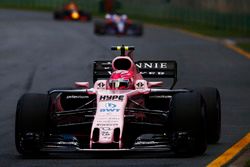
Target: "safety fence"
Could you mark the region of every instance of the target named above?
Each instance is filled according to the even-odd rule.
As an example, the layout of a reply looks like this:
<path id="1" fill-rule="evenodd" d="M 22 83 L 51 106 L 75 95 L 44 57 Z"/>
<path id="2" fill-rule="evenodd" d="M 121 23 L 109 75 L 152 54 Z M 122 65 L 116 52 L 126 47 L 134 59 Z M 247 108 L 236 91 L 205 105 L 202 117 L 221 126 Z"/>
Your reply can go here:
<path id="1" fill-rule="evenodd" d="M 237 31 L 246 32 L 250 34 L 250 13 L 238 11 L 219 11 L 214 9 L 194 7 L 185 5 L 179 5 L 173 0 L 120 0 L 121 6 L 118 11 L 127 14 L 132 17 L 139 19 L 165 23 L 181 23 L 189 25 L 190 24 L 194 25 L 197 24 L 214 28 L 228 31 L 232 30 Z M 11 8 L 20 8 L 40 10 L 54 10 L 60 7 L 64 4 L 70 0 L 0 0 L 0 7 Z M 100 7 L 100 0 L 79 0 L 75 2 L 77 2 L 81 8 L 89 11 L 95 14 L 98 14 Z"/>
<path id="2" fill-rule="evenodd" d="M 189 24 L 195 25 L 196 24 L 212 27 L 218 29 L 229 30 L 234 30 L 246 32 L 250 32 L 250 11 L 249 13 L 238 11 L 228 11 L 224 12 L 213 9 L 195 7 L 189 6 L 179 5 L 171 3 L 171 1 L 167 0 L 126 0 L 126 3 L 123 3 L 122 10 L 123 12 L 139 18 L 144 18 L 157 21 L 166 22 Z"/>
<path id="3" fill-rule="evenodd" d="M 0 7 L 3 8 L 15 8 L 41 10 L 45 10 L 52 11 L 56 9 L 60 8 L 65 4 L 69 2 L 69 0 L 0 0 Z M 98 10 L 98 4 L 99 0 L 78 0 L 77 3 L 82 9 L 88 10 L 91 12 L 97 12 Z"/>

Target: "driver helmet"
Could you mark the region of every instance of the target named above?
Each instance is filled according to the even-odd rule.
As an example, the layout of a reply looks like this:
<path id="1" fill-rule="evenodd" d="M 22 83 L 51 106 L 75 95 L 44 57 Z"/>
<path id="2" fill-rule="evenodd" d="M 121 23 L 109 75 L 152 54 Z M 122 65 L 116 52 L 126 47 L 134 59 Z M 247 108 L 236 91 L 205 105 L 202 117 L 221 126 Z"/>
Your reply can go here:
<path id="1" fill-rule="evenodd" d="M 73 0 L 69 2 L 65 7 L 66 10 L 78 10 L 77 4 L 73 1 Z"/>
<path id="2" fill-rule="evenodd" d="M 109 84 L 108 82 L 110 88 L 113 89 L 132 89 L 133 87 L 133 76 L 132 72 L 125 70 L 116 70 L 118 71 L 114 71 L 111 75 L 110 79 L 108 80 Z"/>
<path id="3" fill-rule="evenodd" d="M 105 19 L 111 19 L 112 15 L 111 17 L 111 14 L 106 14 L 105 17 Z"/>
<path id="4" fill-rule="evenodd" d="M 126 14 L 122 14 L 124 15 L 121 15 L 121 19 L 123 20 L 127 20 L 127 18 L 128 18 Z"/>

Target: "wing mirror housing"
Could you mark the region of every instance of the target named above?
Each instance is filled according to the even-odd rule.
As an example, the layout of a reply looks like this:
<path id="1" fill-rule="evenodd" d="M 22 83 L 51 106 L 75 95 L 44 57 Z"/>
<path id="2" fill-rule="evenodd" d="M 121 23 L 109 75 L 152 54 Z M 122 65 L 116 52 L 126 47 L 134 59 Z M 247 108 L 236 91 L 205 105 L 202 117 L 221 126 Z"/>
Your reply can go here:
<path id="1" fill-rule="evenodd" d="M 89 82 L 75 82 L 75 86 L 78 88 L 83 88 L 88 89 L 89 87 Z"/>
<path id="2" fill-rule="evenodd" d="M 149 88 L 156 87 L 160 87 L 164 84 L 163 83 L 162 81 L 157 81 L 155 82 L 148 82 L 148 86 Z"/>

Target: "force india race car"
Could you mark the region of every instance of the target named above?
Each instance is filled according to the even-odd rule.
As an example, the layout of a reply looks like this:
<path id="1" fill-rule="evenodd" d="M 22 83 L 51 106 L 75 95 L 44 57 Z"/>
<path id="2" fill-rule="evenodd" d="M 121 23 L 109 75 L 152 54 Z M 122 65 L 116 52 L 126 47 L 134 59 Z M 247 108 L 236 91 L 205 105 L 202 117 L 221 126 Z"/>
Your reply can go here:
<path id="1" fill-rule="evenodd" d="M 106 34 L 113 35 L 130 35 L 139 36 L 143 35 L 143 28 L 142 24 L 133 22 L 132 20 L 128 19 L 127 15 L 123 14 L 124 15 L 114 14 L 106 14 L 105 19 L 104 21 L 99 21 L 95 22 L 95 25 L 94 30 L 95 34 L 102 35 Z"/>
<path id="2" fill-rule="evenodd" d="M 54 12 L 54 19 L 59 20 L 66 20 L 83 21 L 90 21 L 91 19 L 91 14 L 87 12 L 85 12 L 81 10 L 80 11 L 77 5 L 77 4 L 72 1 L 70 2 L 63 7 L 63 9 L 58 10 Z"/>
<path id="3" fill-rule="evenodd" d="M 70 152 L 93 151 L 153 151 L 158 150 L 168 151 L 172 150 L 178 155 L 186 155 L 190 156 L 203 154 L 207 147 L 207 143 L 216 143 L 220 137 L 221 118 L 220 95 L 216 88 L 208 87 L 197 89 L 172 89 L 177 79 L 177 63 L 174 61 L 142 61 L 134 62 L 131 55 L 135 47 L 129 46 L 117 46 L 111 48 L 114 50 L 120 50 L 122 54 L 111 61 L 96 61 L 94 64 L 93 79 L 95 82 L 93 88 L 89 88 L 89 82 L 75 82 L 76 87 L 68 89 L 50 89 L 47 94 L 37 94 L 33 93 L 25 94 L 20 98 L 17 105 L 16 115 L 15 141 L 18 152 L 24 155 L 37 154 L 44 152 Z M 160 78 L 173 78 L 173 83 L 171 87 L 163 89 L 159 88 L 154 88 L 161 86 L 162 82 L 158 81 L 153 82 L 145 80 L 144 78 Z"/>

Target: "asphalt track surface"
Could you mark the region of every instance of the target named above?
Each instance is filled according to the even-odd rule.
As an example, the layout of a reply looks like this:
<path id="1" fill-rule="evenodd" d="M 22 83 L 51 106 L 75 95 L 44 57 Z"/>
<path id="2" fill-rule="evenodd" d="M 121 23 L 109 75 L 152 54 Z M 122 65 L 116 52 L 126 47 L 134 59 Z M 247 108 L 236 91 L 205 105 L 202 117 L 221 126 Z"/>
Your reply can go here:
<path id="1" fill-rule="evenodd" d="M 171 166 L 204 166 L 213 160 L 246 134 L 250 129 L 250 60 L 239 54 L 225 47 L 220 42 L 209 41 L 197 38 L 175 30 L 151 26 L 145 26 L 145 36 L 137 37 L 97 36 L 93 34 L 93 23 L 82 23 L 53 21 L 51 13 L 29 12 L 9 10 L 0 10 L 0 167 L 35 166 L 48 166 L 52 167 L 57 166 L 103 166 L 101 167 L 124 166 L 164 167 Z M 160 153 L 116 154 L 94 155 L 90 154 L 70 155 L 54 155 L 35 158 L 24 158 L 17 153 L 14 143 L 14 131 L 15 109 L 18 98 L 24 93 L 29 92 L 35 92 L 44 93 L 51 88 L 56 87 L 66 87 L 73 86 L 74 81 L 91 81 L 92 77 L 92 62 L 95 60 L 103 60 L 112 59 L 114 54 L 110 50 L 110 45 L 123 44 L 133 45 L 136 47 L 135 56 L 136 60 L 165 60 L 170 59 L 178 61 L 178 79 L 177 88 L 188 87 L 211 86 L 216 87 L 220 90 L 222 101 L 222 134 L 220 142 L 214 145 L 210 145 L 204 155 L 190 158 L 182 158 L 173 156 L 171 153 Z"/>

